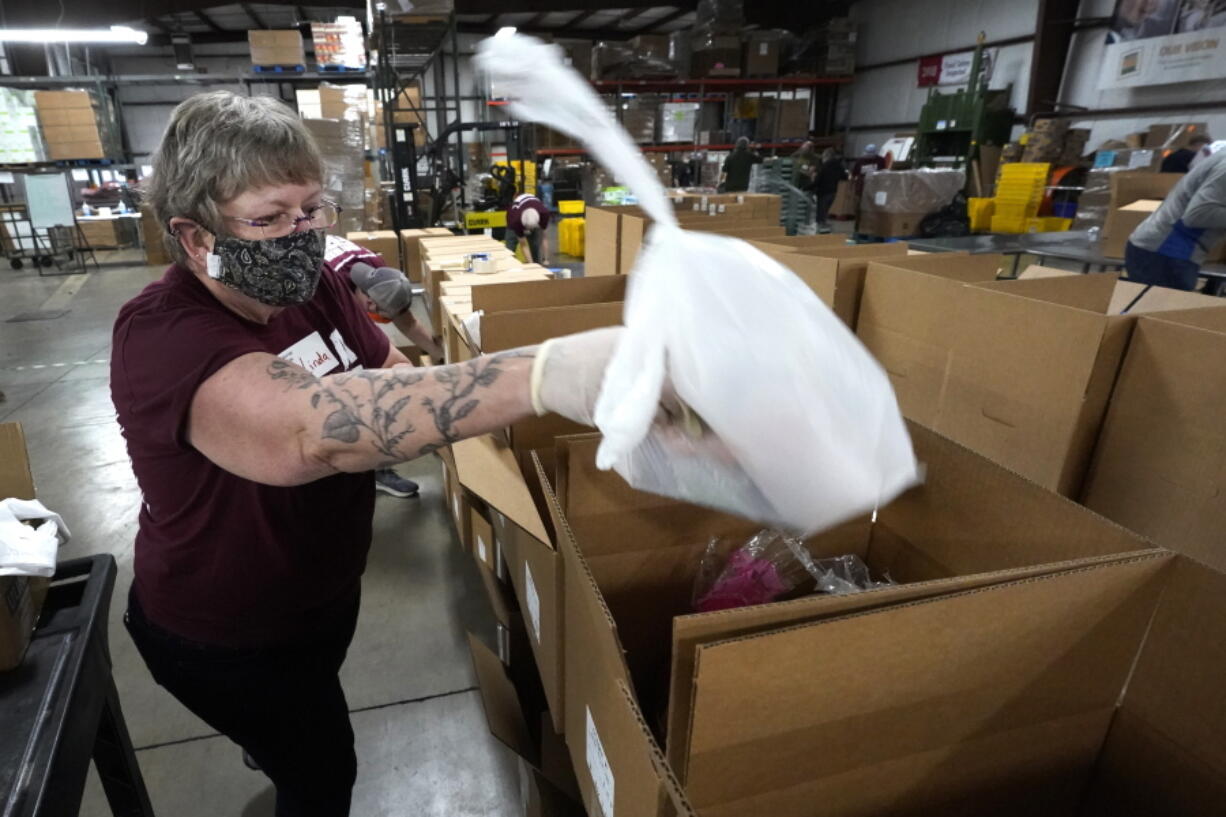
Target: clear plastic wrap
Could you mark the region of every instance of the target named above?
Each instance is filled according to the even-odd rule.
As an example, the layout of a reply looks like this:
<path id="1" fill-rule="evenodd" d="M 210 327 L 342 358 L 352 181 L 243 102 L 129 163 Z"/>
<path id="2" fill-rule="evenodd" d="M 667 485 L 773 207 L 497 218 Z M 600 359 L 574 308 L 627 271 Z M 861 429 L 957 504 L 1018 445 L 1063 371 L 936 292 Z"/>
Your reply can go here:
<path id="1" fill-rule="evenodd" d="M 695 581 L 692 600 L 694 610 L 701 613 L 763 604 L 791 595 L 808 592 L 831 595 L 842 595 L 894 585 L 887 576 L 881 582 L 873 579 L 867 566 L 857 554 L 849 554 L 816 560 L 801 540 L 770 528 L 756 534 L 721 561 L 721 552 L 727 544 L 716 537 L 709 540 Z"/>
<path id="2" fill-rule="evenodd" d="M 908 213 L 929 213 L 934 212 L 949 204 L 965 186 L 965 172 L 961 170 L 941 169 L 919 169 L 899 171 L 879 171 L 865 176 L 861 198 L 861 212 Z"/>
<path id="3" fill-rule="evenodd" d="M 744 240 L 682 230 L 658 177 L 583 78 L 563 66 L 561 49 L 518 35 L 500 35 L 480 43 L 476 60 L 515 116 L 571 133 L 607 168 L 612 168 L 654 222 L 630 277 L 624 316 L 626 329 L 607 369 L 594 418 L 604 437 L 596 458 L 599 468 L 615 468 L 633 487 L 735 513 L 792 532 L 807 534 L 833 526 L 881 505 L 918 481 L 918 466 L 887 374 L 840 319 L 791 271 Z M 686 405 L 701 421 L 680 426 L 659 422 L 661 405 Z"/>

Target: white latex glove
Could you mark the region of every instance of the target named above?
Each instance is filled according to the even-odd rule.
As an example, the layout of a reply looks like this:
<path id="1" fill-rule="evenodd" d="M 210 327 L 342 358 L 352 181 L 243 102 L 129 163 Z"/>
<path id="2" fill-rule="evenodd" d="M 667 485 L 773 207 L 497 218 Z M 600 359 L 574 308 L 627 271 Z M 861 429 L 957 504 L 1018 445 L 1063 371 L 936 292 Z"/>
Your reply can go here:
<path id="1" fill-rule="evenodd" d="M 619 326 L 599 329 L 548 340 L 539 347 L 535 356 L 531 376 L 531 397 L 533 409 L 539 416 L 551 412 L 592 427 L 594 407 L 602 385 L 605 370 L 624 328 Z"/>

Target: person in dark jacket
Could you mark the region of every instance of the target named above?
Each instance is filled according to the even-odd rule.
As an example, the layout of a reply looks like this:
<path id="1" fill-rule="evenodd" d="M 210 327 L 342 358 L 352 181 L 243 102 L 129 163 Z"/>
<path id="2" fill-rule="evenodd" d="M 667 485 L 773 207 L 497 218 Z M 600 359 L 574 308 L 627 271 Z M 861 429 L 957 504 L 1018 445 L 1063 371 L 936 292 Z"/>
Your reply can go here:
<path id="1" fill-rule="evenodd" d="M 743 192 L 748 190 L 752 166 L 763 161 L 761 155 L 751 149 L 748 138 L 740 137 L 737 141 L 734 148 L 725 161 L 723 168 L 723 191 L 728 193 Z"/>
<path id="2" fill-rule="evenodd" d="M 821 154 L 821 163 L 817 171 L 813 187 L 816 195 L 817 205 L 817 221 L 819 233 L 830 233 L 831 229 L 828 223 L 828 215 L 837 193 L 839 183 L 848 177 L 842 160 L 833 148 L 828 148 Z"/>
<path id="3" fill-rule="evenodd" d="M 1189 140 L 1186 147 L 1174 151 L 1163 159 L 1159 171 L 1165 173 L 1188 173 L 1191 161 L 1213 141 L 1207 134 L 1198 134 Z"/>

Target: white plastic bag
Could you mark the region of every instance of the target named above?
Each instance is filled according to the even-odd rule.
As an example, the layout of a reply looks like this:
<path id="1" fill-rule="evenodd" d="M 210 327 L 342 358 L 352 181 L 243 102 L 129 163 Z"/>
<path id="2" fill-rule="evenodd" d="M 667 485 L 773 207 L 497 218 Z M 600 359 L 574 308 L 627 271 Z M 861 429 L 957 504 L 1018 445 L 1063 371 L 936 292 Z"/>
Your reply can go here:
<path id="1" fill-rule="evenodd" d="M 494 93 L 508 98 L 513 115 L 543 123 L 580 139 L 599 162 L 632 190 L 654 222 L 630 279 L 624 316 L 627 330 L 607 370 L 594 417 L 604 437 L 597 456 L 600 468 L 615 468 L 633 487 L 725 510 L 803 535 L 823 530 L 878 507 L 918 481 L 918 466 L 887 375 L 852 333 L 791 271 L 740 239 L 681 230 L 657 177 L 586 81 L 562 63 L 561 50 L 528 37 L 501 34 L 478 45 L 477 66 L 494 80 Z M 667 383 L 709 429 L 699 440 L 655 422 Z"/>

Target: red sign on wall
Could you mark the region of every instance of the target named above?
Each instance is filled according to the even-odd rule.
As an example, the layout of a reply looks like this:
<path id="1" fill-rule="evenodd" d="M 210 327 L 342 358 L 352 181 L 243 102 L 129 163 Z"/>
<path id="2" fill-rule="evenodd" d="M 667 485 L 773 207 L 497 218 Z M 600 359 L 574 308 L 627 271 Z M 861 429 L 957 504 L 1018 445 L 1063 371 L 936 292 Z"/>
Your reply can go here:
<path id="1" fill-rule="evenodd" d="M 933 86 L 939 84 L 941 76 L 941 72 L 943 57 L 938 55 L 923 57 L 918 60 L 918 80 L 917 85 L 920 87 Z"/>

